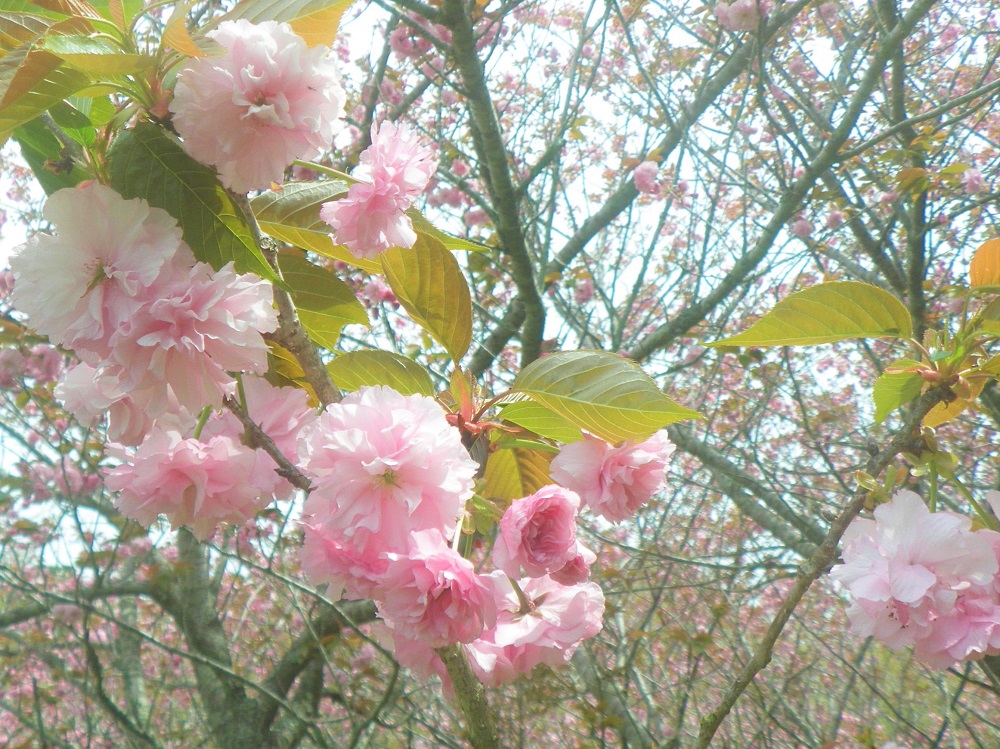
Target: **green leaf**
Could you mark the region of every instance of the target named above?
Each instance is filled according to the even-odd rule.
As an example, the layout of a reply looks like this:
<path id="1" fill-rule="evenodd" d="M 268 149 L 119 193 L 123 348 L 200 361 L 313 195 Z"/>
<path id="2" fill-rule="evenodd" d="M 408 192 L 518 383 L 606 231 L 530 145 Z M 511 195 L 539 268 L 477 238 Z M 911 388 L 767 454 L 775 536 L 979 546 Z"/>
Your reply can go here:
<path id="1" fill-rule="evenodd" d="M 439 242 L 449 251 L 492 252 L 492 248 L 469 240 L 453 236 L 438 229 L 416 209 L 412 208 L 406 211 L 406 215 L 410 218 L 414 231 L 419 235 L 425 235 Z"/>
<path id="2" fill-rule="evenodd" d="M 87 74 L 64 64 L 62 60 L 48 52 L 24 46 L 16 49 L 0 59 L 0 143 L 5 139 L 13 129 L 32 120 L 58 102 L 88 86 L 92 82 Z"/>
<path id="3" fill-rule="evenodd" d="M 331 228 L 319 218 L 319 211 L 323 204 L 344 195 L 347 190 L 347 183 L 339 180 L 328 180 L 316 182 L 288 183 L 279 190 L 266 192 L 251 200 L 251 205 L 261 230 L 275 239 L 318 254 L 348 263 L 368 272 L 381 272 L 382 266 L 378 261 L 355 258 L 345 247 L 335 245 L 330 237 Z"/>
<path id="4" fill-rule="evenodd" d="M 240 209 L 218 181 L 213 171 L 190 158 L 172 136 L 156 125 L 144 123 L 120 134 L 114 141 L 109 157 L 110 185 L 127 198 L 143 198 L 152 205 L 164 209 L 179 221 L 185 239 L 198 259 L 217 269 L 234 260 L 237 272 L 250 272 L 284 286 L 264 258 Z"/>
<path id="5" fill-rule="evenodd" d="M 119 47 L 104 37 L 92 37 L 81 35 L 48 35 L 41 46 L 47 51 L 66 61 L 70 65 L 84 71 L 104 75 L 124 75 L 135 74 L 153 69 L 155 62 L 152 57 L 126 53 Z"/>
<path id="6" fill-rule="evenodd" d="M 875 423 L 882 423 L 891 412 L 914 399 L 920 395 L 925 380 L 916 372 L 883 372 L 874 383 L 872 395 L 875 406 Z M 921 366 L 919 362 L 907 360 L 900 360 L 892 364 L 893 369 L 910 366 Z"/>
<path id="7" fill-rule="evenodd" d="M 539 403 L 528 399 L 506 405 L 502 409 L 500 416 L 505 420 L 525 428 L 541 436 L 563 443 L 570 443 L 583 439 L 583 435 L 579 428 L 569 420 Z"/>
<path id="8" fill-rule="evenodd" d="M 329 14 L 330 10 L 342 14 L 352 0 L 242 0 L 235 8 L 219 20 L 245 19 L 255 23 L 271 20 L 281 22 L 287 22 L 295 27 L 295 23 L 301 19 L 307 32 L 315 34 L 324 32 L 320 29 L 311 27 L 309 22 L 312 18 L 316 27 L 321 22 L 329 24 L 330 20 Z M 332 41 L 332 35 L 329 41 L 324 43 L 329 45 Z M 335 25 L 332 34 L 337 30 Z"/>
<path id="9" fill-rule="evenodd" d="M 663 427 L 680 420 L 700 418 L 700 414 L 673 402 L 637 364 L 614 354 L 596 351 L 575 351 L 550 354 L 529 364 L 514 380 L 511 391 L 529 394 L 532 399 L 555 411 L 578 427 L 608 442 L 615 443 L 629 439 L 641 442 Z"/>
<path id="10" fill-rule="evenodd" d="M 95 126 L 101 126 L 107 124 L 116 113 L 116 107 L 107 96 L 88 97 L 72 96 L 67 99 L 67 103 L 87 117 L 89 122 Z"/>
<path id="11" fill-rule="evenodd" d="M 980 322 L 979 329 L 986 333 L 1000 336 L 1000 296 L 989 302 L 982 310 L 979 317 Z"/>
<path id="12" fill-rule="evenodd" d="M 92 146 L 96 140 L 96 130 L 88 117 L 64 100 L 51 108 L 50 113 L 53 119 L 60 128 L 75 141 L 86 147 Z"/>
<path id="13" fill-rule="evenodd" d="M 722 340 L 703 344 L 707 346 L 754 346 L 758 347 L 814 345 L 854 338 L 909 338 L 912 334 L 911 318 L 903 303 L 890 293 L 878 287 L 860 282 L 846 281 L 818 285 L 793 294 L 782 301 L 744 332 Z"/>
<path id="14" fill-rule="evenodd" d="M 430 396 L 435 395 L 435 388 L 426 370 L 411 359 L 392 352 L 376 350 L 369 351 L 361 350 L 338 355 L 331 363 L 327 365 L 327 369 L 338 388 L 349 391 L 354 391 L 364 386 L 385 385 L 404 395 L 416 394 Z"/>
<path id="15" fill-rule="evenodd" d="M 329 271 L 313 264 L 304 258 L 291 255 L 283 255 L 278 259 L 283 278 L 290 289 L 300 321 L 314 342 L 330 350 L 335 349 L 342 327 L 353 322 L 368 327 L 369 323 L 367 312 L 350 287 Z"/>
<path id="16" fill-rule="evenodd" d="M 391 248 L 380 255 L 386 278 L 395 295 L 412 319 L 444 347 L 453 361 L 458 362 L 468 350 L 472 337 L 471 297 L 467 283 L 455 257 L 440 244 L 423 236 L 419 236 L 412 249 Z"/>
<path id="17" fill-rule="evenodd" d="M 15 129 L 12 138 L 19 144 L 24 161 L 30 166 L 37 180 L 47 195 L 61 189 L 74 186 L 90 176 L 72 161 L 66 160 L 62 154 L 63 146 L 47 127 L 36 119 Z M 71 167 L 70 172 L 63 169 L 67 164 Z"/>
<path id="18" fill-rule="evenodd" d="M 549 466 L 554 455 L 548 451 L 519 448 L 496 450 L 489 455 L 484 475 L 484 486 L 481 493 L 485 497 L 505 504 L 533 493 L 544 486 L 552 483 L 549 472 Z"/>
<path id="19" fill-rule="evenodd" d="M 93 0 L 92 5 L 103 17 L 113 21 L 121 30 L 127 30 L 132 20 L 143 11 L 145 6 L 142 0 Z"/>
<path id="20" fill-rule="evenodd" d="M 50 20 L 31 14 L 10 12 L 4 2 L 4 12 L 0 12 L 0 52 L 5 54 L 12 50 L 35 41 L 44 35 L 52 24 Z"/>

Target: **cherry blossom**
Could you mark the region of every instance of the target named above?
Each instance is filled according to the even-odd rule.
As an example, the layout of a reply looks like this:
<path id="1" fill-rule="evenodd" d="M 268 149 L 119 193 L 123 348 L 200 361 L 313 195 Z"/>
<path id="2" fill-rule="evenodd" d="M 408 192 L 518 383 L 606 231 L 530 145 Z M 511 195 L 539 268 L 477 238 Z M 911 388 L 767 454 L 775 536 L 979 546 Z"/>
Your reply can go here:
<path id="1" fill-rule="evenodd" d="M 989 188 L 988 187 L 982 174 L 977 168 L 970 168 L 959 174 L 959 181 L 965 193 L 970 195 L 985 191 Z"/>
<path id="2" fill-rule="evenodd" d="M 552 461 L 550 474 L 553 480 L 576 492 L 588 507 L 609 520 L 617 522 L 632 516 L 662 485 L 667 464 L 676 447 L 663 432 L 658 432 L 644 442 L 636 445 L 629 441 L 618 447 L 612 447 L 603 441 L 588 435 L 584 440 L 565 445 L 558 456 Z"/>
<path id="3" fill-rule="evenodd" d="M 379 592 L 378 611 L 389 626 L 405 638 L 421 640 L 431 647 L 442 647 L 454 642 L 467 643 L 478 637 L 486 626 L 491 626 L 496 621 L 491 579 L 477 575 L 471 563 L 449 547 L 437 528 L 412 533 L 407 554 L 392 554 Z"/>
<path id="4" fill-rule="evenodd" d="M 575 492 L 551 484 L 529 496 L 513 501 L 502 517 L 493 550 L 493 561 L 497 568 L 516 578 L 524 574 L 530 577 L 538 577 L 561 569 L 577 557 L 576 515 L 580 505 L 580 498 Z"/>
<path id="5" fill-rule="evenodd" d="M 745 31 L 753 31 L 757 29 L 764 8 L 759 8 L 757 0 L 736 0 L 730 4 L 719 2 L 713 8 L 713 13 L 721 26 L 732 32 Z"/>
<path id="6" fill-rule="evenodd" d="M 910 491 L 900 491 L 888 502 L 875 509 L 874 520 L 855 519 L 844 535 L 843 564 L 834 567 L 830 576 L 847 587 L 854 601 L 847 612 L 853 631 L 863 636 L 874 636 L 895 649 L 915 644 L 915 657 L 943 669 L 967 658 L 1000 651 L 1000 581 L 996 578 L 1000 567 L 1000 534 L 986 530 L 972 531 L 969 518 L 949 511 L 931 513 L 918 495 Z"/>
<path id="7" fill-rule="evenodd" d="M 546 576 L 521 580 L 519 584 L 528 608 L 527 612 L 512 584 L 505 576 L 494 573 L 497 623 L 466 648 L 474 669 L 485 684 L 492 686 L 512 680 L 521 674 L 527 673 L 538 664 L 561 665 L 567 662 L 582 641 L 594 636 L 601 630 L 605 601 L 600 587 L 592 582 L 570 586 L 562 585 Z"/>
<path id="8" fill-rule="evenodd" d="M 168 426 L 153 429 L 136 450 L 110 449 L 124 463 L 107 471 L 105 481 L 108 488 L 119 493 L 114 503 L 122 513 L 143 525 L 150 525 L 160 513 L 166 515 L 173 528 L 187 525 L 198 539 L 206 539 L 220 522 L 239 524 L 252 517 L 270 501 L 251 480 L 256 459 L 254 451 L 230 437 L 222 435 L 203 440 L 183 437 L 180 432 Z"/>
<path id="9" fill-rule="evenodd" d="M 55 343 L 70 348 L 93 365 L 109 354 L 109 338 L 118 327 L 130 319 L 166 264 L 176 261 L 195 262 L 190 250 L 183 242 L 180 230 L 172 216 L 140 199 L 126 200 L 110 188 L 91 181 L 80 187 L 57 191 L 46 200 L 42 214 L 56 229 L 57 235 L 40 234 L 19 248 L 10 261 L 15 280 L 12 303 L 29 316 L 32 327 Z"/>
<path id="10" fill-rule="evenodd" d="M 219 406 L 223 394 L 232 390 L 234 383 L 228 371 L 244 371 L 263 374 L 267 368 L 267 346 L 261 335 L 277 328 L 277 316 L 272 304 L 271 285 L 252 274 L 237 274 L 231 262 L 215 273 L 208 264 L 198 263 L 187 270 L 170 275 L 150 290 L 155 293 L 146 298 L 130 320 L 122 324 L 111 339 L 112 360 L 121 373 L 121 387 L 127 391 L 150 391 L 158 393 L 168 386 L 179 405 L 196 414 L 205 405 Z"/>
<path id="11" fill-rule="evenodd" d="M 331 235 L 336 243 L 345 245 L 353 255 L 363 258 L 372 258 L 392 246 L 411 247 L 417 239 L 410 220 L 404 213 L 424 190 L 437 167 L 437 161 L 430 149 L 423 146 L 418 136 L 407 127 L 385 122 L 380 127 L 372 126 L 372 144 L 361 154 L 360 163 L 353 176 L 366 180 L 353 184 L 344 198 L 322 205 L 320 217 L 335 230 Z"/>
<path id="12" fill-rule="evenodd" d="M 800 217 L 790 225 L 789 230 L 792 235 L 804 239 L 808 239 L 812 234 L 814 230 L 813 224 L 803 217 Z"/>
<path id="13" fill-rule="evenodd" d="M 408 547 L 411 533 L 434 528 L 450 539 L 466 499 L 470 496 L 477 467 L 463 446 L 458 431 L 449 425 L 442 410 L 433 399 L 418 395 L 404 396 L 385 386 L 364 388 L 327 407 L 315 422 L 303 429 L 299 444 L 299 466 L 313 481 L 313 489 L 305 504 L 306 522 L 321 529 L 353 558 L 373 567 L 385 552 L 403 553 Z"/>
<path id="14" fill-rule="evenodd" d="M 106 413 L 108 439 L 130 446 L 138 445 L 150 429 L 156 414 L 152 415 L 143 405 L 148 402 L 154 402 L 157 396 L 164 397 L 160 408 L 179 417 L 183 410 L 176 402 L 170 391 L 162 392 L 157 388 L 155 393 L 128 394 L 122 391 L 115 373 L 107 368 L 96 368 L 81 362 L 65 372 L 56 385 L 54 393 L 68 411 L 74 415 L 82 424 L 89 425 Z M 195 423 L 191 417 L 191 427 Z"/>
<path id="15" fill-rule="evenodd" d="M 656 179 L 659 170 L 659 166 L 655 161 L 647 160 L 638 165 L 633 171 L 632 176 L 636 189 L 643 193 L 651 194 L 656 192 L 657 188 Z"/>
<path id="16" fill-rule="evenodd" d="M 216 167 L 224 184 L 236 192 L 267 188 L 271 182 L 280 182 L 285 169 L 294 159 L 310 159 L 328 148 L 341 125 L 345 95 L 340 85 L 337 67 L 326 47 L 307 48 L 305 41 L 293 32 L 289 24 L 271 21 L 255 24 L 243 20 L 225 21 L 207 35 L 227 51 L 221 59 L 201 58 L 190 60 L 178 76 L 174 99 L 169 105 L 174 125 L 184 141 L 184 147 L 193 158 Z"/>

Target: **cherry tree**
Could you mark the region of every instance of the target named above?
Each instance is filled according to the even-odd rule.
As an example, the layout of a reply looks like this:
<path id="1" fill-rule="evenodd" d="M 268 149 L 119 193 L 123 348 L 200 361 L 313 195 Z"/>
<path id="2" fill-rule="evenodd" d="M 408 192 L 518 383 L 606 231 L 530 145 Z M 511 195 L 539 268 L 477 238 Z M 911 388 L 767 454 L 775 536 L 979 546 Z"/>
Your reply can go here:
<path id="1" fill-rule="evenodd" d="M 590 746 L 987 744 L 999 734 L 987 708 L 1000 694 L 1000 550 L 993 438 L 1000 414 L 994 391 L 998 249 L 989 239 L 996 166 L 995 11 L 978 3 L 566 3 L 266 3 L 184 5 L 50 0 L 14 3 L 0 11 L 0 127 L 30 168 L 8 167 L 12 196 L 35 235 L 16 250 L 5 284 L 3 371 L 8 533 L 0 550 L 6 671 L 0 713 L 10 745 L 255 746 Z M 47 193 L 42 207 L 31 204 L 29 179 Z"/>

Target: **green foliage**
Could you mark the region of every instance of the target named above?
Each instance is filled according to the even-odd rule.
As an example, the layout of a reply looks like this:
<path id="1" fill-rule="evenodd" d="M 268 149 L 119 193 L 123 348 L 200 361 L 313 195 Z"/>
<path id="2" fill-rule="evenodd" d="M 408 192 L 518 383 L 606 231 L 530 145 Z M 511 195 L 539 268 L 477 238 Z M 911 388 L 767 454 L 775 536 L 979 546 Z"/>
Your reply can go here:
<path id="1" fill-rule="evenodd" d="M 496 449 L 489 455 L 484 476 L 484 486 L 481 493 L 488 499 L 495 500 L 505 506 L 514 500 L 531 494 L 551 482 L 549 474 L 549 464 L 554 456 L 550 452 L 534 449 L 514 448 Z"/>
<path id="2" fill-rule="evenodd" d="M 92 37 L 81 35 L 48 35 L 42 46 L 47 51 L 74 67 L 92 74 L 117 76 L 143 73 L 149 71 L 154 65 L 153 58 L 142 55 L 124 53 L 118 46 L 103 37 Z"/>
<path id="3" fill-rule="evenodd" d="M 529 399 L 520 399 L 502 406 L 501 416 L 505 420 L 525 428 L 539 435 L 558 442 L 569 443 L 583 439 L 583 435 L 579 428 L 570 420 L 537 402 Z"/>
<path id="4" fill-rule="evenodd" d="M 267 191 L 251 200 L 251 205 L 261 230 L 276 239 L 321 255 L 349 263 L 369 272 L 381 272 L 381 266 L 378 261 L 355 258 L 344 246 L 335 246 L 330 237 L 330 227 L 319 218 L 319 211 L 323 204 L 344 195 L 349 187 L 345 181 L 335 179 L 315 182 L 292 183 L 283 186 L 281 190 Z"/>
<path id="5" fill-rule="evenodd" d="M 91 84 L 91 78 L 87 74 L 64 63 L 62 59 L 44 50 L 25 45 L 11 51 L 0 59 L 0 143 L 7 139 L 15 128 L 32 120 L 67 97 L 80 91 Z"/>
<path id="6" fill-rule="evenodd" d="M 892 411 L 919 396 L 924 382 L 923 378 L 917 373 L 912 371 L 888 371 L 880 375 L 873 387 L 872 396 L 876 407 L 875 418 L 876 423 L 881 423 Z M 892 365 L 892 369 L 899 369 L 910 366 L 921 367 L 919 362 L 908 360 L 899 360 Z"/>
<path id="7" fill-rule="evenodd" d="M 441 344 L 456 363 L 462 359 L 471 344 L 472 334 L 471 296 L 464 276 L 454 256 L 440 243 L 424 235 L 419 235 L 412 249 L 392 248 L 382 254 L 381 259 L 386 278 L 395 295 L 412 319 Z"/>
<path id="8" fill-rule="evenodd" d="M 251 272 L 281 285 L 280 280 L 265 260 L 241 209 L 217 180 L 214 171 L 194 160 L 185 153 L 178 141 L 160 127 L 146 123 L 121 133 L 114 141 L 109 157 L 110 185 L 127 198 L 141 198 L 171 214 L 180 224 L 185 240 L 191 247 L 196 257 L 218 269 L 232 260 L 238 272 Z"/>
<path id="9" fill-rule="evenodd" d="M 344 325 L 354 323 L 367 326 L 369 322 L 367 313 L 350 287 L 328 270 L 318 267 L 302 257 L 287 254 L 280 257 L 279 265 L 285 282 L 290 288 L 300 321 L 312 340 L 317 344 L 331 350 L 336 347 L 340 331 Z"/>
<path id="10" fill-rule="evenodd" d="M 62 145 L 52 133 L 40 120 L 36 119 L 19 127 L 14 130 L 13 137 L 20 147 L 22 156 L 30 167 L 46 194 L 51 194 L 57 190 L 74 186 L 88 176 L 73 162 L 66 160 Z M 68 171 L 65 166 L 71 166 Z"/>
<path id="11" fill-rule="evenodd" d="M 775 307 L 743 333 L 718 341 L 706 343 L 705 346 L 806 346 L 833 342 L 854 338 L 909 338 L 912 334 L 912 322 L 906 307 L 894 296 L 881 288 L 860 282 L 846 281 L 818 285 L 793 294 L 777 303 Z"/>
<path id="12" fill-rule="evenodd" d="M 511 390 L 528 395 L 534 400 L 577 426 L 606 441 L 616 443 L 625 440 L 643 441 L 663 427 L 681 420 L 700 418 L 700 414 L 671 401 L 638 365 L 617 355 L 599 351 L 577 351 L 552 354 L 527 365 L 515 380 Z"/>
<path id="13" fill-rule="evenodd" d="M 365 386 L 385 385 L 405 395 L 415 394 L 433 396 L 435 392 L 434 386 L 426 370 L 411 359 L 389 351 L 363 350 L 339 354 L 326 368 L 339 389 L 353 391 Z"/>

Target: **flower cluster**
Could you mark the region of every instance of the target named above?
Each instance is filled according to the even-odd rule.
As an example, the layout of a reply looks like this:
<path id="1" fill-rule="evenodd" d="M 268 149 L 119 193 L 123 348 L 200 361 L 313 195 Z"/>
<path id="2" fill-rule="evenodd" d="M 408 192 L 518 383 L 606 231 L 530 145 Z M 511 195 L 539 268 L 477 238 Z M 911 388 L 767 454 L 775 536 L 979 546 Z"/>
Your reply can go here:
<path id="1" fill-rule="evenodd" d="M 267 346 L 262 335 L 277 326 L 270 285 L 253 275 L 236 273 L 231 263 L 217 271 L 195 259 L 173 217 L 139 199 L 127 200 L 110 188 L 93 182 L 52 194 L 43 210 L 57 234 L 39 236 L 20 248 L 11 261 L 15 281 L 12 300 L 38 332 L 75 353 L 81 362 L 61 376 L 54 393 L 85 423 L 107 413 L 109 436 L 123 443 L 109 450 L 124 463 L 108 472 L 107 486 L 121 492 L 116 502 L 123 513 L 147 525 L 162 512 L 176 525 L 190 525 L 199 536 L 206 536 L 218 521 L 243 522 L 275 494 L 287 494 L 290 487 L 274 473 L 276 465 L 265 453 L 242 444 L 242 427 L 234 417 L 216 417 L 197 438 L 192 436 L 199 411 L 220 406 L 224 395 L 236 392 L 235 372 L 263 374 L 267 367 Z M 288 390 L 279 394 L 267 383 L 248 376 L 245 391 L 250 413 L 268 415 L 272 423 L 284 417 L 298 426 L 306 422 L 309 411 L 303 392 Z M 281 449 L 294 456 L 294 436 Z"/>
<path id="2" fill-rule="evenodd" d="M 575 489 L 548 484 L 531 495 L 512 501 L 500 521 L 491 559 L 497 570 L 479 580 L 491 594 L 491 604 L 479 604 L 461 615 L 472 620 L 476 637 L 457 627 L 445 612 L 463 612 L 469 600 L 478 600 L 482 591 L 470 578 L 471 571 L 440 541 L 432 554 L 425 548 L 439 533 L 414 532 L 409 554 L 419 561 L 401 563 L 402 556 L 384 552 L 385 563 L 375 568 L 365 565 L 356 550 L 330 544 L 325 563 L 344 565 L 340 574 L 322 579 L 344 587 L 347 573 L 367 575 L 363 589 L 377 598 L 384 597 L 378 609 L 391 625 L 397 660 L 421 674 L 436 673 L 449 683 L 442 661 L 432 650 L 444 641 L 463 642 L 474 671 L 486 685 L 509 682 L 542 663 L 557 665 L 567 662 L 580 642 L 600 632 L 605 598 L 598 585 L 586 581 L 597 556 L 577 540 L 577 514 L 585 502 L 596 511 L 620 520 L 634 513 L 661 486 L 667 462 L 674 448 L 665 435 L 658 433 L 645 442 L 612 447 L 593 437 L 565 446 L 552 465 L 551 477 Z M 414 602 L 430 600 L 428 589 L 445 596 L 446 606 L 439 599 L 425 610 Z M 437 580 L 448 579 L 447 587 Z"/>
<path id="3" fill-rule="evenodd" d="M 39 235 L 10 259 L 16 282 L 12 296 L 15 307 L 28 314 L 33 327 L 52 341 L 74 351 L 84 363 L 62 377 L 58 390 L 68 402 L 79 402 L 83 410 L 103 410 L 125 401 L 126 425 L 112 424 L 112 434 L 130 433 L 137 409 L 151 418 L 181 409 L 195 414 L 207 405 L 218 406 L 235 383 L 229 371 L 265 372 L 267 347 L 261 335 L 277 326 L 270 285 L 255 276 L 236 274 L 231 264 L 217 271 L 195 260 L 173 217 L 139 199 L 126 200 L 109 187 L 91 183 L 57 192 L 47 202 L 43 211 L 58 235 Z"/>
<path id="4" fill-rule="evenodd" d="M 334 229 L 331 235 L 335 243 L 344 245 L 357 258 L 373 258 L 390 247 L 412 247 L 416 239 L 412 224 L 405 212 L 424 190 L 437 167 L 437 161 L 430 150 L 422 145 L 418 136 L 405 127 L 386 122 L 379 126 L 372 125 L 371 144 L 360 156 L 360 164 L 354 175 L 364 180 L 351 185 L 345 197 L 322 205 L 320 217 Z"/>
<path id="5" fill-rule="evenodd" d="M 333 137 L 340 128 L 345 98 L 336 65 L 325 47 L 308 48 L 304 40 L 292 31 L 288 24 L 270 21 L 259 24 L 241 20 L 224 22 L 207 35 L 226 50 L 221 59 L 201 58 L 190 60 L 179 75 L 170 109 L 175 127 L 183 139 L 185 149 L 193 158 L 216 167 L 224 184 L 236 192 L 267 188 L 271 182 L 280 182 L 285 168 L 298 158 L 311 159 L 330 147 Z"/>
<path id="6" fill-rule="evenodd" d="M 930 512 L 920 497 L 911 491 L 899 491 L 892 500 L 875 509 L 874 520 L 854 519 L 844 536 L 843 563 L 832 568 L 831 577 L 846 586 L 854 601 L 847 612 L 853 631 L 863 636 L 873 636 L 895 649 L 913 645 L 916 658 L 936 668 L 944 669 L 966 660 L 1000 652 L 1000 533 L 988 530 L 972 530 L 969 518 L 952 512 Z M 989 492 L 988 500 L 995 510 L 1000 510 L 1000 492 Z"/>

